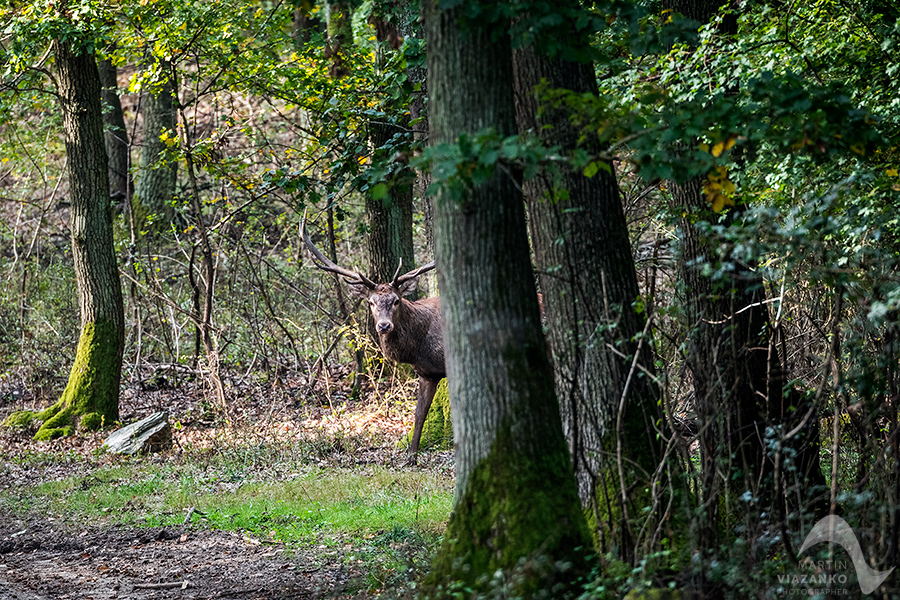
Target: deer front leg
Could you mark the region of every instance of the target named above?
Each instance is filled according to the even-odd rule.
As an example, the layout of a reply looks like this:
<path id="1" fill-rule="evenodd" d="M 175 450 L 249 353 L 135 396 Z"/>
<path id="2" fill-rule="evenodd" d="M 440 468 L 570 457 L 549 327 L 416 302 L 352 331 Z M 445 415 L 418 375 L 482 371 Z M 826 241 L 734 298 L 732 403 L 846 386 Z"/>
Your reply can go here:
<path id="1" fill-rule="evenodd" d="M 417 456 L 424 423 L 432 403 L 437 387 L 437 382 L 420 376 L 419 381 L 413 433 L 408 452 L 406 463 L 408 465 L 415 465 L 417 460 Z"/>

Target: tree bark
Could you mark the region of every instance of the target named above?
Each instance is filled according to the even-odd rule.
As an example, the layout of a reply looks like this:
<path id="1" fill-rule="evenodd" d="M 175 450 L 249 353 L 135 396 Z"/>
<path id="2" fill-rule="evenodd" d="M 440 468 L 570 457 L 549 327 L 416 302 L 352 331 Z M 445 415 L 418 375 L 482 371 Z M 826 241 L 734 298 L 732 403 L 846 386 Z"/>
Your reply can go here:
<path id="1" fill-rule="evenodd" d="M 617 546 L 625 559 L 633 558 L 634 543 L 631 519 L 646 518 L 643 508 L 651 505 L 650 480 L 664 451 L 654 425 L 661 418 L 657 405 L 661 394 L 652 380 L 653 364 L 649 341 L 641 341 L 646 318 L 634 308 L 640 294 L 617 182 L 611 164 L 590 177 L 575 169 L 556 169 L 557 181 L 547 172 L 524 183 L 536 264 L 540 278 L 563 426 L 574 464 L 581 501 L 592 513 L 601 552 Z M 581 147 L 596 156 L 603 149 L 572 122 L 567 109 L 542 106 L 535 89 L 544 79 L 551 89 L 563 88 L 582 95 L 599 93 L 592 65 L 542 57 L 529 47 L 514 52 L 517 118 L 520 132 L 535 131 L 549 146 L 558 146 L 565 152 Z"/>
<path id="2" fill-rule="evenodd" d="M 103 58 L 98 64 L 100 79 L 102 87 L 102 101 L 104 105 L 103 116 L 105 127 L 105 143 L 109 163 L 110 195 L 115 203 L 123 203 L 130 197 L 131 185 L 129 173 L 129 154 L 128 137 L 122 108 L 117 85 L 117 69 L 109 58 Z"/>
<path id="3" fill-rule="evenodd" d="M 149 218 L 153 219 L 153 230 L 162 231 L 168 228 L 174 213 L 171 203 L 175 195 L 177 178 L 177 162 L 166 160 L 167 144 L 160 138 L 165 131 L 171 132 L 168 137 L 175 140 L 176 116 L 173 83 L 170 71 L 170 63 L 159 59 L 158 64 L 161 75 L 161 81 L 158 85 L 152 86 L 143 94 L 143 150 L 141 156 L 141 167 L 137 178 L 135 212 L 141 226 Z"/>
<path id="4" fill-rule="evenodd" d="M 35 436 L 36 439 L 49 439 L 73 432 L 76 417 L 81 417 L 80 425 L 87 429 L 95 429 L 118 420 L 118 403 L 124 340 L 124 317 L 121 287 L 114 250 L 107 164 L 100 99 L 100 79 L 94 56 L 76 41 L 58 42 L 54 44 L 58 72 L 59 94 L 63 114 L 71 203 L 70 227 L 73 257 L 81 318 L 81 333 L 68 384 L 58 402 L 36 416 L 44 422 Z"/>
<path id="5" fill-rule="evenodd" d="M 391 280 L 399 266 L 401 260 L 406 272 L 415 268 L 413 241 L 413 212 L 412 208 L 414 175 L 406 166 L 398 165 L 398 169 L 392 180 L 388 182 L 388 197 L 375 199 L 370 196 L 366 198 L 365 204 L 369 233 L 367 239 L 369 277 L 375 282 L 386 282 Z M 369 124 L 370 140 L 375 149 L 374 161 L 388 161 L 395 150 L 391 145 L 385 148 L 396 134 L 403 134 L 403 127 L 394 124 L 373 122 Z"/>
<path id="6" fill-rule="evenodd" d="M 445 358 L 451 399 L 457 474 L 455 508 L 427 583 L 430 593 L 444 598 L 451 590 L 450 581 L 477 591 L 489 590 L 499 571 L 505 583 L 526 596 L 559 583 L 557 598 L 574 589 L 576 577 L 587 565 L 579 549 L 589 548 L 590 542 L 562 432 L 532 277 L 519 173 L 498 167 L 490 178 L 477 186 L 472 184 L 458 197 L 445 187 L 438 192 L 435 209 L 435 237 L 444 324 Z M 460 135 L 472 134 L 491 127 L 502 137 L 516 133 L 510 44 L 505 23 L 461 22 L 460 10 L 438 10 L 433 3 L 426 10 L 431 141 L 436 144 L 456 144 Z M 558 567 L 563 563 L 571 564 L 568 572 Z"/>

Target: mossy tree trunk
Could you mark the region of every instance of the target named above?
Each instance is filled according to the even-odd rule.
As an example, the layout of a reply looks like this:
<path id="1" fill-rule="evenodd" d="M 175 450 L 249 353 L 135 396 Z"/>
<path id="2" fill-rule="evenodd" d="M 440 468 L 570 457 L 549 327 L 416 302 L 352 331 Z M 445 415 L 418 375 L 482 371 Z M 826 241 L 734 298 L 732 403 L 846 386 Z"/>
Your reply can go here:
<path id="1" fill-rule="evenodd" d="M 142 98 L 143 130 L 143 145 L 140 170 L 137 175 L 134 208 L 138 224 L 143 229 L 148 219 L 153 219 L 152 231 L 163 231 L 167 229 L 174 215 L 172 203 L 176 191 L 177 175 L 177 161 L 167 159 L 168 144 L 162 138 L 163 134 L 168 131 L 167 139 L 175 140 L 176 114 L 174 99 L 174 87 L 170 63 L 158 58 L 152 68 L 159 73 L 156 82 L 147 86 Z"/>
<path id="2" fill-rule="evenodd" d="M 91 430 L 118 420 L 118 403 L 124 341 L 124 318 L 121 286 L 114 252 L 109 184 L 100 99 L 101 87 L 95 57 L 76 41 L 54 42 L 68 163 L 71 207 L 70 226 L 73 257 L 80 308 L 82 328 L 75 359 L 65 391 L 57 403 L 36 416 L 44 422 L 34 438 L 47 439 L 71 433 L 79 416 L 82 426 Z"/>
<path id="3" fill-rule="evenodd" d="M 528 248 L 520 175 L 513 169 L 497 169 L 489 179 L 462 192 L 461 198 L 442 188 L 435 201 L 435 238 L 444 323 L 445 353 L 450 395 L 454 402 L 453 421 L 457 471 L 455 507 L 426 585 L 428 594 L 442 598 L 460 590 L 488 591 L 500 583 L 527 597 L 551 588 L 555 598 L 577 589 L 577 576 L 585 572 L 587 561 L 581 553 L 591 542 L 578 497 L 574 476 L 563 437 L 550 364 L 542 332 Z M 506 22 L 464 21 L 460 9 L 440 10 L 433 3 L 424 10 L 428 41 L 429 125 L 433 144 L 456 144 L 460 135 L 477 133 L 491 126 L 502 138 L 516 133 L 510 41 Z"/>
<path id="4" fill-rule="evenodd" d="M 611 163 L 589 178 L 580 170 L 555 168 L 555 173 L 543 173 L 524 184 L 536 264 L 539 272 L 564 432 L 568 441 L 578 481 L 580 499 L 593 518 L 601 552 L 616 548 L 626 560 L 634 558 L 635 536 L 643 520 L 656 513 L 644 510 L 652 504 L 650 480 L 664 452 L 654 424 L 661 418 L 657 404 L 661 394 L 650 375 L 654 368 L 649 339 L 643 339 L 646 318 L 634 308 L 640 293 L 617 182 Z M 586 136 L 566 109 L 541 104 L 536 88 L 543 80 L 551 88 L 596 95 L 598 91 L 593 65 L 545 58 L 528 46 L 514 51 L 517 118 L 520 131 L 534 131 L 548 144 L 568 153 L 580 148 L 596 156 L 603 151 L 598 141 Z"/>

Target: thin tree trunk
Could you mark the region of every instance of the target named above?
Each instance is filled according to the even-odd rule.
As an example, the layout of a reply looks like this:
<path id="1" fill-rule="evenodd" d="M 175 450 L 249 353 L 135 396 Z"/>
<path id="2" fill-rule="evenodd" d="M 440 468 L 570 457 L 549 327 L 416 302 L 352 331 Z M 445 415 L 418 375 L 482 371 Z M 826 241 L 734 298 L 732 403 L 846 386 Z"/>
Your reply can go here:
<path id="1" fill-rule="evenodd" d="M 128 137 L 121 103 L 118 92 L 117 69 L 109 58 L 105 58 L 98 63 L 99 72 L 102 88 L 103 116 L 105 127 L 105 142 L 109 163 L 110 195 L 115 203 L 125 203 L 130 196 L 131 186 L 129 174 L 129 152 Z"/>
<path id="2" fill-rule="evenodd" d="M 428 120 L 425 100 L 427 96 L 427 70 L 425 66 L 409 66 L 406 71 L 407 79 L 414 87 L 420 87 L 414 91 L 409 103 L 409 120 L 412 131 L 413 143 L 415 147 L 423 147 L 428 141 Z M 413 204 L 419 208 L 424 217 L 425 249 L 425 257 L 420 257 L 420 263 L 429 262 L 434 256 L 433 209 L 431 198 L 425 194 L 430 184 L 430 173 L 425 170 L 420 170 L 415 173 L 415 181 L 413 187 Z M 437 272 L 433 270 L 424 274 L 420 279 L 419 286 L 422 296 L 426 297 L 438 295 L 437 280 Z M 400 34 L 405 38 L 424 38 L 424 32 L 420 25 L 413 25 L 414 19 L 404 18 L 399 28 Z"/>
<path id="3" fill-rule="evenodd" d="M 401 262 L 407 271 L 414 268 L 412 208 L 414 175 L 406 166 L 399 166 L 399 170 L 392 181 L 388 182 L 388 197 L 375 199 L 368 195 L 365 202 L 367 220 L 369 231 L 367 240 L 369 277 L 376 282 L 390 282 Z M 385 123 L 369 123 L 370 141 L 376 149 L 375 160 L 388 160 L 394 152 L 394 148 L 383 148 L 395 135 L 404 133 L 401 126 Z"/>
<path id="4" fill-rule="evenodd" d="M 213 333 L 213 323 L 214 293 L 217 273 L 215 257 L 204 217 L 193 154 L 193 141 L 190 136 L 189 123 L 182 107 L 180 113 L 183 129 L 183 149 L 194 214 L 194 223 L 198 232 L 203 278 L 203 291 L 202 308 L 194 316 L 199 338 L 202 342 L 207 358 L 207 363 L 211 390 L 216 394 L 216 399 L 224 414 L 227 408 L 224 388 L 220 373 L 220 360 L 217 343 Z M 194 283 L 195 305 L 196 304 L 199 285 Z"/>
<path id="5" fill-rule="evenodd" d="M 525 594 L 560 583 L 557 598 L 570 590 L 586 563 L 578 548 L 588 548 L 590 543 L 562 433 L 551 370 L 541 330 L 536 294 L 531 270 L 519 174 L 498 168 L 488 180 L 454 196 L 445 187 L 436 197 L 435 234 L 444 324 L 445 356 L 451 398 L 457 472 L 455 508 L 427 584 L 436 596 L 450 595 L 442 585 L 455 581 L 476 591 L 486 591 L 498 570 L 512 589 Z M 459 135 L 475 133 L 490 125 L 502 138 L 516 132 L 510 43 L 503 23 L 467 22 L 460 26 L 458 10 L 438 10 L 432 4 L 426 11 L 429 46 L 430 131 L 434 144 L 455 144 Z M 539 558 L 532 568 L 512 575 L 521 559 Z M 566 573 L 557 567 L 565 561 L 572 568 Z"/>
<path id="6" fill-rule="evenodd" d="M 154 223 L 153 230 L 162 231 L 167 229 L 174 214 L 171 202 L 175 195 L 177 178 L 177 162 L 165 159 L 168 146 L 160 137 L 166 132 L 169 139 L 175 140 L 176 115 L 173 82 L 170 72 L 171 66 L 167 61 L 159 60 L 158 65 L 163 82 L 144 93 L 142 104 L 144 124 L 143 133 L 143 150 L 141 156 L 141 165 L 136 184 L 136 198 L 134 203 L 136 216 L 142 227 L 147 219 L 152 218 Z"/>

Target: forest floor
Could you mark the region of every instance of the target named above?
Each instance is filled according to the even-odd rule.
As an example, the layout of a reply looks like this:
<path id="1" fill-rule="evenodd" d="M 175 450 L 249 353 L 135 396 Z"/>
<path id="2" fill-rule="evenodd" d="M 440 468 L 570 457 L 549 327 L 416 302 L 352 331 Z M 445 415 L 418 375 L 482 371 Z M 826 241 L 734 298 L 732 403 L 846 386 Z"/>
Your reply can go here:
<path id="1" fill-rule="evenodd" d="M 360 538 L 349 534 L 341 544 L 286 544 L 243 531 L 215 528 L 188 514 L 184 524 L 150 527 L 96 520 L 87 522 L 34 507 L 10 507 L 8 500 L 0 510 L 0 600 L 117 599 L 151 600 L 164 598 L 258 600 L 321 598 L 373 598 L 379 592 L 364 584 L 366 564 L 354 558 Z M 345 468 L 349 465 L 381 465 L 390 469 L 431 471 L 452 479 L 452 453 L 436 452 L 422 455 L 417 467 L 404 466 L 405 452 L 397 443 L 411 425 L 413 405 L 396 397 L 412 398 L 410 382 L 369 384 L 360 402 L 349 400 L 338 376 L 327 387 L 319 384 L 311 394 L 307 384 L 284 385 L 275 393 L 270 386 L 230 381 L 234 402 L 216 424 L 204 419 L 211 414 L 202 385 L 183 382 L 149 389 L 145 384 L 125 388 L 119 410 L 127 423 L 165 407 L 178 425 L 174 433 L 176 448 L 143 460 L 184 460 L 182 454 L 227 452 L 234 444 L 222 445 L 223 437 L 273 442 L 275 436 L 314 440 L 323 450 L 306 458 L 315 469 Z M 27 431 L 0 433 L 0 497 L 14 498 L 22 489 L 78 476 L 90 477 L 91 469 L 120 460 L 98 450 L 109 431 L 40 443 L 31 441 Z M 20 400 L 0 405 L 0 418 L 22 405 L 29 391 L 0 390 L 0 398 Z M 41 460 L 41 454 L 69 457 L 62 460 Z"/>
<path id="2" fill-rule="evenodd" d="M 330 560 L 313 548 L 293 550 L 288 558 L 283 549 L 262 544 L 236 532 L 197 529 L 192 527 L 138 529 L 114 527 L 88 527 L 79 531 L 49 518 L 36 515 L 22 517 L 0 514 L 0 598 L 23 600 L 91 599 L 96 600 L 119 598 L 142 599 L 182 598 L 187 599 L 260 599 L 337 597 L 357 573 L 349 572 L 337 556 Z"/>

